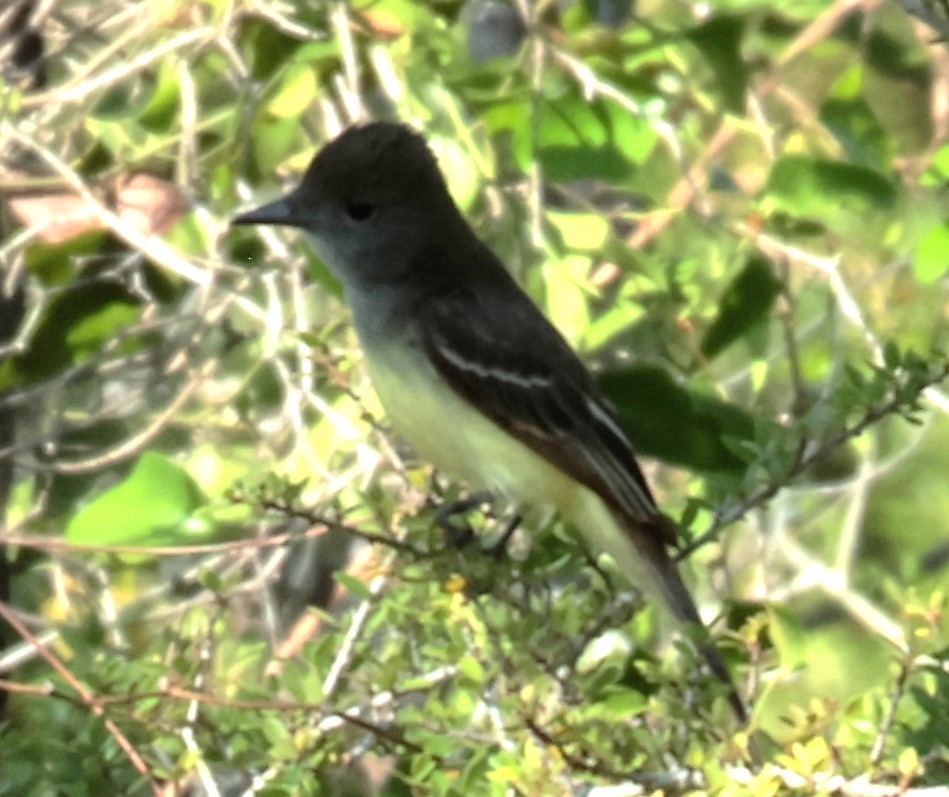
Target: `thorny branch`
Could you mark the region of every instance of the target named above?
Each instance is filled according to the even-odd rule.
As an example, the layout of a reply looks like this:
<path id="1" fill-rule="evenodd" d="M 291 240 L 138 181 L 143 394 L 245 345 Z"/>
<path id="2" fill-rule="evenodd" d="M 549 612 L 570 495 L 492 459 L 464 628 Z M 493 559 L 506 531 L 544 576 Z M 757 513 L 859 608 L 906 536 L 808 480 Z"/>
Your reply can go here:
<path id="1" fill-rule="evenodd" d="M 745 516 L 750 511 L 765 504 L 781 490 L 816 463 L 826 459 L 828 455 L 849 441 L 858 437 L 885 418 L 903 412 L 906 407 L 906 397 L 896 394 L 882 404 L 869 408 L 859 420 L 815 446 L 808 446 L 808 441 L 802 440 L 793 459 L 784 476 L 762 486 L 737 504 L 721 508 L 711 526 L 678 552 L 678 559 L 684 559 L 700 548 L 716 539 L 724 528 Z M 940 385 L 949 375 L 949 361 L 934 370 L 927 381 L 928 386 Z"/>

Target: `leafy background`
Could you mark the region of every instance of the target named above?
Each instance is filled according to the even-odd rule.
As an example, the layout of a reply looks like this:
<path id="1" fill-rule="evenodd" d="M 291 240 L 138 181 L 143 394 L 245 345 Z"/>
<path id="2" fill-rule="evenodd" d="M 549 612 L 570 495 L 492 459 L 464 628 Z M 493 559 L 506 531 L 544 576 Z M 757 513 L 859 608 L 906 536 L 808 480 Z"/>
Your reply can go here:
<path id="1" fill-rule="evenodd" d="M 949 628 L 945 612 L 949 541 L 949 399 L 945 393 L 949 250 L 949 13 L 942 2 L 599 2 L 163 0 L 17 0 L 0 11 L 3 252 L 0 331 L 0 505 L 3 509 L 0 795 L 464 795 L 749 794 L 946 795 L 949 778 Z M 337 286 L 304 243 L 285 231 L 228 229 L 229 215 L 291 185 L 318 146 L 351 121 L 397 117 L 425 132 L 466 215 L 592 366 L 640 451 L 664 508 L 682 523 L 691 553 L 682 565 L 754 711 L 751 728 L 737 728 L 713 679 L 703 676 L 692 653 L 554 518 L 534 517 L 500 555 L 490 547 L 507 522 L 503 506 L 471 514 L 478 540 L 465 545 L 434 523 L 438 506 L 461 494 L 392 438 L 366 379 Z"/>

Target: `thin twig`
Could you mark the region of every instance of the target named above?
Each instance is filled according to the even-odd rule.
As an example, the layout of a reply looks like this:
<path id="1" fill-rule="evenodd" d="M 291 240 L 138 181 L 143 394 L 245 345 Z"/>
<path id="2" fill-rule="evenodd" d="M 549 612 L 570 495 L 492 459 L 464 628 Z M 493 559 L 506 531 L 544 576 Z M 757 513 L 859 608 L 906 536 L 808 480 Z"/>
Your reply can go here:
<path id="1" fill-rule="evenodd" d="M 702 151 L 669 193 L 663 209 L 645 217 L 629 239 L 629 246 L 634 249 L 642 248 L 665 229 L 677 215 L 692 203 L 702 187 L 706 185 L 711 163 L 743 128 L 726 119 L 711 136 Z M 868 10 L 879 4 L 883 0 L 838 0 L 802 30 L 780 57 L 771 73 L 756 89 L 759 100 L 766 97 L 782 84 L 787 69 L 794 61 L 832 33 L 842 21 L 858 8 Z"/>
<path id="2" fill-rule="evenodd" d="M 899 672 L 895 681 L 892 695 L 884 718 L 880 725 L 869 754 L 870 763 L 875 767 L 879 765 L 885 751 L 886 743 L 891 729 L 895 720 L 897 709 L 905 693 L 911 671 L 912 663 L 911 658 L 907 657 L 901 661 Z"/>
<path id="3" fill-rule="evenodd" d="M 154 439 L 166 429 L 181 409 L 214 371 L 218 364 L 212 361 L 205 364 L 187 383 L 174 399 L 141 431 L 122 441 L 117 445 L 99 452 L 94 457 L 73 461 L 57 460 L 49 464 L 49 470 L 56 473 L 74 475 L 96 472 L 136 455 L 143 451 Z"/>
<path id="4" fill-rule="evenodd" d="M 24 98 L 23 107 L 59 107 L 75 103 L 97 92 L 148 68 L 171 53 L 212 41 L 217 31 L 213 26 L 204 26 L 184 31 L 127 61 L 122 60 L 100 73 L 73 85 L 61 87 L 45 93 Z"/>
<path id="5" fill-rule="evenodd" d="M 697 537 L 677 553 L 677 560 L 682 560 L 715 539 L 724 527 L 738 520 L 753 509 L 764 504 L 797 477 L 814 464 L 824 459 L 832 452 L 850 440 L 858 437 L 875 424 L 899 411 L 905 404 L 905 399 L 897 394 L 879 406 L 868 409 L 859 421 L 833 435 L 821 444 L 806 450 L 802 447 L 802 453 L 795 457 L 784 476 L 766 484 L 738 503 L 724 508 L 718 512 L 710 528 Z M 949 360 L 927 380 L 929 385 L 939 384 L 949 376 Z"/>
<path id="6" fill-rule="evenodd" d="M 322 693 L 327 699 L 333 696 L 341 681 L 344 671 L 350 666 L 354 653 L 356 644 L 364 629 L 371 615 L 371 611 L 389 582 L 390 578 L 389 573 L 382 573 L 374 578 L 369 587 L 369 598 L 363 600 L 354 614 L 349 628 L 341 643 L 333 662 L 323 682 Z M 383 562 L 384 570 L 388 562 Z"/>
<path id="7" fill-rule="evenodd" d="M 127 757 L 134 768 L 150 782 L 153 794 L 157 797 L 161 794 L 159 784 L 155 781 L 147 764 L 130 741 L 112 719 L 105 716 L 103 707 L 98 704 L 94 695 L 46 646 L 41 643 L 25 625 L 21 623 L 15 612 L 10 609 L 6 603 L 0 601 L 0 617 L 4 620 L 25 640 L 34 646 L 38 654 L 52 669 L 58 673 L 80 698 L 85 706 L 93 715 L 102 719 L 107 730 Z"/>

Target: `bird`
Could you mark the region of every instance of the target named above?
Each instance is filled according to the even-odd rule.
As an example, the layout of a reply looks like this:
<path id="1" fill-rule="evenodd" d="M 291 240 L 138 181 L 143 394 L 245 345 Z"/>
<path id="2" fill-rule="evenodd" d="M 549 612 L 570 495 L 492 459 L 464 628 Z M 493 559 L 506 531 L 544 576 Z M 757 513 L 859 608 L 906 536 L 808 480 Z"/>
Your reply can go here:
<path id="1" fill-rule="evenodd" d="M 478 237 L 453 200 L 435 156 L 422 135 L 400 122 L 376 121 L 351 126 L 323 146 L 314 156 L 297 187 L 282 197 L 231 219 L 234 225 L 284 225 L 302 230 L 323 262 L 341 284 L 373 386 L 395 431 L 424 459 L 472 489 L 489 491 L 518 505 L 556 508 L 595 552 L 609 554 L 628 584 L 659 604 L 678 624 L 705 627 L 674 559 L 679 533 L 675 523 L 660 511 L 615 412 L 576 353 L 513 278 L 497 255 Z M 740 722 L 747 722 L 747 710 L 718 651 L 704 636 L 698 650 L 712 672 L 729 687 L 728 701 Z"/>

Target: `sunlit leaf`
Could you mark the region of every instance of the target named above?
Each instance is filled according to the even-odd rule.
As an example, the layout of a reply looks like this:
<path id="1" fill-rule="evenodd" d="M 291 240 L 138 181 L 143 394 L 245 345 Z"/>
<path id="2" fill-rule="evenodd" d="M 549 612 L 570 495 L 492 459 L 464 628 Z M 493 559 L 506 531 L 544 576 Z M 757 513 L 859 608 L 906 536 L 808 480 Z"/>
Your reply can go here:
<path id="1" fill-rule="evenodd" d="M 300 132 L 299 120 L 294 117 L 269 119 L 255 125 L 255 134 L 253 142 L 253 149 L 258 170 L 263 175 L 273 175 L 277 169 L 288 157 L 297 143 Z"/>
<path id="2" fill-rule="evenodd" d="M 544 273 L 544 286 L 546 290 L 546 300 L 549 313 L 556 326 L 567 338 L 575 343 L 580 340 L 584 331 L 589 325 L 589 290 L 585 280 L 590 268 L 590 258 L 579 255 L 569 255 L 561 259 L 545 264 Z"/>
<path id="3" fill-rule="evenodd" d="M 101 494 L 79 510 L 66 527 L 66 537 L 76 543 L 99 545 L 120 544 L 133 545 L 170 544 L 194 538 L 188 531 L 187 520 L 208 502 L 193 478 L 181 467 L 163 455 L 148 450 L 142 455 L 132 471 L 123 481 Z"/>
<path id="4" fill-rule="evenodd" d="M 918 244 L 912 260 L 912 266 L 914 273 L 919 281 L 925 284 L 936 282 L 949 270 L 949 224 L 943 223 L 932 227 L 923 237 Z"/>
<path id="5" fill-rule="evenodd" d="M 579 251 L 599 251 L 605 245 L 610 229 L 609 223 L 602 214 L 590 213 L 571 213 L 552 211 L 548 214 L 549 220 L 553 223 L 562 237 L 564 245 L 569 249 Z"/>
<path id="6" fill-rule="evenodd" d="M 317 95 L 318 88 L 315 75 L 312 68 L 305 64 L 293 64 L 284 73 L 275 93 L 266 105 L 268 111 L 274 116 L 280 118 L 296 118 L 309 108 Z"/>
<path id="7" fill-rule="evenodd" d="M 646 121 L 633 115 L 613 102 L 603 100 L 589 101 L 576 92 L 570 92 L 561 97 L 543 102 L 539 111 L 539 124 L 537 132 L 538 152 L 546 176 L 553 180 L 570 180 L 594 177 L 609 177 L 615 179 L 631 172 L 634 164 L 642 162 L 655 145 L 656 134 Z"/>
<path id="8" fill-rule="evenodd" d="M 769 626 L 771 638 L 779 652 L 782 665 L 789 668 L 793 668 L 805 663 L 807 656 L 807 644 L 808 636 L 798 617 L 783 607 L 779 606 L 773 606 L 768 609 L 772 619 Z"/>

